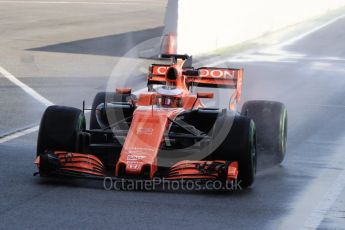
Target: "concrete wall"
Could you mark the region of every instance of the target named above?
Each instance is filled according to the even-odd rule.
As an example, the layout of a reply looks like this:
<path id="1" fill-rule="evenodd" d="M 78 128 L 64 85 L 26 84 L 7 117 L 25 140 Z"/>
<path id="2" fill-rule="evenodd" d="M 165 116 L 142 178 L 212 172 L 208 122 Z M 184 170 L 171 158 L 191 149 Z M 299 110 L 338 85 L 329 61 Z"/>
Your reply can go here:
<path id="1" fill-rule="evenodd" d="M 177 32 L 177 37 L 178 53 L 185 53 L 192 54 L 203 53 L 224 47 L 235 45 L 261 36 L 266 33 L 274 31 L 303 21 L 309 19 L 320 16 L 330 11 L 345 5 L 345 0 L 169 0 L 166 17 L 166 27 L 164 33 Z"/>

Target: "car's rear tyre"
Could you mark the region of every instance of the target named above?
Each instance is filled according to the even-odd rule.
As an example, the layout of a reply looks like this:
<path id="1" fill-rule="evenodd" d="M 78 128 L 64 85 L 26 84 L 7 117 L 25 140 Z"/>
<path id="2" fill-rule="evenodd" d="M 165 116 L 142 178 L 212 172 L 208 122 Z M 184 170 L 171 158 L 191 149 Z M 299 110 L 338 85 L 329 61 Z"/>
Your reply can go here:
<path id="1" fill-rule="evenodd" d="M 85 129 L 85 118 L 83 112 L 79 109 L 68 107 L 62 106 L 58 106 L 54 105 L 47 108 L 45 111 L 41 120 L 38 137 L 37 146 L 37 150 L 36 155 L 44 154 L 45 152 L 50 150 L 65 151 L 75 152 L 79 150 L 80 146 L 78 141 L 80 132 Z"/>
<path id="2" fill-rule="evenodd" d="M 128 102 L 131 100 L 135 100 L 136 98 L 136 96 L 132 94 L 120 94 L 109 92 L 98 92 L 93 101 L 91 114 L 90 117 L 90 129 L 99 129 L 101 128 L 97 121 L 96 114 L 96 109 L 99 104 L 107 102 Z"/>
<path id="3" fill-rule="evenodd" d="M 256 165 L 257 161 L 256 146 L 256 131 L 255 124 L 252 120 L 245 117 L 240 116 L 236 116 L 233 118 L 227 118 L 230 119 L 234 119 L 230 131 L 222 143 L 218 148 L 213 154 L 212 158 L 215 160 L 238 161 L 238 168 L 239 172 L 238 179 L 239 185 L 243 188 L 249 187 L 254 182 L 256 174 Z"/>
<path id="4" fill-rule="evenodd" d="M 246 116 L 251 119 L 253 119 L 256 125 L 257 135 L 257 149 L 260 156 L 259 159 L 261 164 L 264 166 L 271 164 L 279 164 L 284 160 L 286 151 L 287 133 L 287 111 L 283 103 L 278 102 L 268 101 L 247 101 L 243 106 L 241 112 L 242 116 Z"/>

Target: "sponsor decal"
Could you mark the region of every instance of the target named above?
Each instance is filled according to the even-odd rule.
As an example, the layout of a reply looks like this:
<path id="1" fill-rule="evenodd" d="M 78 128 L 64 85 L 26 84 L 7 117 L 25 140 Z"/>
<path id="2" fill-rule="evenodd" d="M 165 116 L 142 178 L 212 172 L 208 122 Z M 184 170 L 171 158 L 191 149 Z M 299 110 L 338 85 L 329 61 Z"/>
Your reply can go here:
<path id="1" fill-rule="evenodd" d="M 131 147 L 126 149 L 129 156 L 130 155 L 145 155 L 152 154 L 150 153 L 154 151 L 154 150 L 150 148 L 143 148 Z"/>
<path id="2" fill-rule="evenodd" d="M 139 166 L 138 162 L 133 162 L 129 161 L 131 162 L 127 162 L 127 167 L 130 169 L 138 169 L 139 167 Z"/>
<path id="3" fill-rule="evenodd" d="M 127 155 L 127 161 L 135 161 L 142 160 L 146 158 L 146 156 L 138 155 Z"/>
<path id="4" fill-rule="evenodd" d="M 199 70 L 200 74 L 199 77 L 212 78 L 218 78 L 235 79 L 236 77 L 236 71 L 232 70 L 222 69 L 201 69 Z"/>
<path id="5" fill-rule="evenodd" d="M 200 76 L 199 74 L 200 77 L 209 78 L 216 78 L 235 79 L 238 71 L 237 70 L 225 69 L 213 69 L 201 68 L 200 70 L 199 68 Z M 165 66 L 154 66 L 152 71 L 153 75 L 166 75 L 166 73 L 169 67 Z"/>
<path id="6" fill-rule="evenodd" d="M 155 75 L 166 75 L 166 73 L 169 67 L 167 66 L 154 66 L 153 69 L 152 73 Z"/>
<path id="7" fill-rule="evenodd" d="M 137 134 L 141 134 L 152 135 L 153 131 L 153 128 L 138 128 L 137 130 Z"/>

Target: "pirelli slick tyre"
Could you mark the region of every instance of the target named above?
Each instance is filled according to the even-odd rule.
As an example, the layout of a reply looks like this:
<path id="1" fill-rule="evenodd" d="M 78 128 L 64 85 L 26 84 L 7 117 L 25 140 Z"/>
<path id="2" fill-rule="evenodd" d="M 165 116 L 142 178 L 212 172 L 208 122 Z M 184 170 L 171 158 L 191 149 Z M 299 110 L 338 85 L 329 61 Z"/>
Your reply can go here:
<path id="1" fill-rule="evenodd" d="M 79 141 L 78 141 L 80 132 L 85 129 L 85 118 L 83 112 L 79 109 L 68 107 L 62 106 L 58 106 L 54 105 L 47 108 L 44 113 L 41 121 L 39 130 L 36 155 L 44 154 L 45 152 L 50 150 L 67 151 L 75 152 L 79 150 Z"/>
<path id="2" fill-rule="evenodd" d="M 271 164 L 277 164 L 281 163 L 284 159 L 286 151 L 287 133 L 287 111 L 283 103 L 278 102 L 268 101 L 248 101 L 243 105 L 241 113 L 242 115 L 254 120 L 256 125 L 257 133 L 257 145 L 259 156 L 260 163 L 264 166 Z"/>
<path id="3" fill-rule="evenodd" d="M 238 180 L 240 187 L 245 188 L 251 186 L 255 180 L 256 172 L 257 157 L 256 150 L 256 131 L 255 124 L 252 120 L 245 117 L 240 116 L 236 116 L 232 118 L 227 117 L 227 119 L 234 119 L 230 131 L 226 137 L 223 142 L 215 152 L 212 157 L 213 159 L 231 161 L 238 161 L 239 166 L 238 170 L 239 170 Z"/>
<path id="4" fill-rule="evenodd" d="M 136 96 L 132 94 L 118 94 L 110 92 L 99 92 L 95 97 L 93 101 L 91 114 L 90 117 L 90 129 L 99 129 L 101 128 L 97 121 L 96 114 L 96 109 L 99 104 L 107 102 L 127 102 L 132 99 L 133 100 L 137 99 L 136 98 Z"/>

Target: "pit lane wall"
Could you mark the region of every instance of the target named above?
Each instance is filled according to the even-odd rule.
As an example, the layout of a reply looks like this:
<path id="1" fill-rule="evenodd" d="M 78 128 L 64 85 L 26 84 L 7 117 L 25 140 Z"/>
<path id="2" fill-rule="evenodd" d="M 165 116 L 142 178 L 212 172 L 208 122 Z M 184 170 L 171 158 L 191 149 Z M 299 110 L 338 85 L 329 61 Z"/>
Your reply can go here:
<path id="1" fill-rule="evenodd" d="M 345 6 L 345 0 L 168 0 L 167 11 L 165 19 L 165 24 L 164 35 L 171 33 L 176 34 L 177 52 L 182 53 L 194 54 L 205 53 L 222 48 L 236 45 L 259 37 L 263 35 L 283 28 L 292 25 L 321 16 L 332 10 Z"/>

